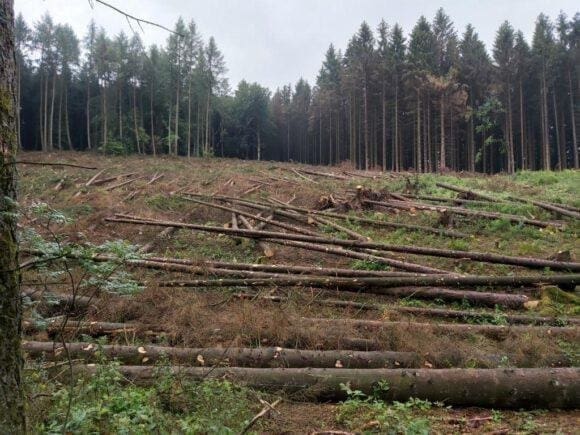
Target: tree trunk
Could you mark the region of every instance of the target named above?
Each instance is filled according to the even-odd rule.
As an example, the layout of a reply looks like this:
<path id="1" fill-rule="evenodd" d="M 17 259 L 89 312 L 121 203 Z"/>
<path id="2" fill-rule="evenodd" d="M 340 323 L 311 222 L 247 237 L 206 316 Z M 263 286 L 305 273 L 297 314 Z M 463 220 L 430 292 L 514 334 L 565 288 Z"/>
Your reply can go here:
<path id="1" fill-rule="evenodd" d="M 136 85 L 133 85 L 133 111 L 134 129 L 136 141 L 137 149 L 137 153 L 141 155 L 141 149 L 140 142 L 138 125 L 137 116 L 136 92 Z"/>
<path id="2" fill-rule="evenodd" d="M 103 124 L 103 152 L 106 153 L 107 151 L 108 132 L 107 123 L 107 100 L 106 95 L 107 93 L 106 80 L 103 85 L 102 94 L 102 102 Z"/>
<path id="3" fill-rule="evenodd" d="M 521 76 L 519 80 L 519 84 L 520 122 L 520 160 L 520 169 L 524 170 L 527 169 L 528 163 L 528 159 L 526 158 L 525 135 L 524 109 L 523 94 L 523 87 L 522 80 Z"/>
<path id="4" fill-rule="evenodd" d="M 440 99 L 440 133 L 441 139 L 440 137 L 441 142 L 440 147 L 440 171 L 443 172 L 446 167 L 446 157 L 445 134 L 445 93 L 443 92 Z"/>
<path id="5" fill-rule="evenodd" d="M 56 76 L 57 78 L 56 69 L 53 72 L 52 82 L 51 99 L 50 112 L 49 131 L 48 146 L 50 151 L 54 150 L 53 149 L 53 134 L 54 116 L 54 112 L 56 92 Z"/>
<path id="6" fill-rule="evenodd" d="M 580 168 L 579 161 L 578 149 L 577 134 L 575 114 L 574 94 L 572 84 L 571 73 L 568 69 L 568 78 L 570 106 L 571 119 L 572 135 L 572 146 L 574 162 L 574 168 L 576 169 Z"/>
<path id="7" fill-rule="evenodd" d="M 15 69 L 14 15 L 13 0 L 0 0 L 0 75 L 0 229 L 0 332 L 0 396 L 0 433 L 13 434 L 26 434 L 23 388 L 21 373 L 23 361 L 21 354 L 21 325 L 22 309 L 20 293 L 20 272 L 18 260 L 17 217 L 17 198 L 15 156 L 18 146 L 17 137 L 17 122 L 18 112 L 16 96 Z"/>
<path id="8" fill-rule="evenodd" d="M 92 149 L 91 138 L 91 130 L 90 126 L 91 122 L 90 109 L 90 101 L 91 97 L 90 92 L 90 75 L 88 75 L 87 78 L 87 87 L 86 92 L 87 90 L 86 111 L 86 118 L 87 140 L 87 149 L 90 150 Z"/>
<path id="9" fill-rule="evenodd" d="M 152 83 L 149 85 L 151 86 L 150 91 L 150 124 L 151 144 L 153 156 L 157 156 L 155 139 L 154 118 L 154 109 L 153 111 L 154 103 L 154 95 L 153 88 L 154 84 Z"/>
<path id="10" fill-rule="evenodd" d="M 347 350 L 333 350 L 329 351 L 313 350 L 287 349 L 279 347 L 244 348 L 189 348 L 167 347 L 149 345 L 141 346 L 108 345 L 98 346 L 85 343 L 67 343 L 67 354 L 74 359 L 82 359 L 87 362 L 99 362 L 99 352 L 111 359 L 117 359 L 126 364 L 154 364 L 166 357 L 173 363 L 197 366 L 199 365 L 218 366 L 225 361 L 232 366 L 262 368 L 302 368 L 307 367 L 334 368 L 338 365 L 347 368 L 378 368 L 419 367 L 419 356 L 410 352 L 362 352 Z M 37 358 L 43 357 L 50 361 L 60 361 L 66 354 L 60 343 L 30 341 L 24 344 L 23 349 L 30 357 Z"/>
<path id="11" fill-rule="evenodd" d="M 67 138 L 68 149 L 71 150 L 73 149 L 71 136 L 70 132 L 70 128 L 68 104 L 68 86 L 64 89 L 65 95 L 65 127 Z"/>
<path id="12" fill-rule="evenodd" d="M 189 78 L 188 89 L 187 101 L 188 99 L 188 119 L 187 146 L 187 155 L 189 159 L 191 156 L 191 92 L 192 80 L 190 76 Z"/>
<path id="13" fill-rule="evenodd" d="M 21 64 L 17 62 L 16 65 L 17 75 L 16 79 L 17 83 L 17 142 L 19 151 L 22 147 L 21 134 Z"/>
<path id="14" fill-rule="evenodd" d="M 577 368 L 525 369 L 349 369 L 300 368 L 290 369 L 199 367 L 191 368 L 172 367 L 171 372 L 193 380 L 218 379 L 226 378 L 243 384 L 250 388 L 272 391 L 284 390 L 288 394 L 307 391 L 314 398 L 321 400 L 344 400 L 348 398 L 344 388 L 345 384 L 369 396 L 378 395 L 380 400 L 405 402 L 412 398 L 440 402 L 454 406 L 473 406 L 491 408 L 507 408 L 514 409 L 527 408 L 556 409 L 577 408 L 580 404 L 577 393 L 580 386 L 578 380 L 579 372 Z M 123 377 L 138 384 L 149 384 L 157 381 L 157 369 L 150 366 L 120 366 L 119 370 Z M 95 373 L 99 368 L 95 366 L 81 366 L 76 368 L 79 373 Z M 389 386 L 377 393 L 377 385 L 382 382 Z"/>
<path id="15" fill-rule="evenodd" d="M 507 126 L 508 160 L 508 173 L 513 174 L 515 171 L 515 160 L 514 151 L 513 128 L 513 115 L 512 111 L 511 88 L 511 84 L 512 83 L 508 82 L 507 91 L 508 95 L 507 120 Z"/>
<path id="16" fill-rule="evenodd" d="M 62 151 L 62 117 L 63 95 L 63 82 L 62 75 L 59 81 L 60 85 L 59 99 L 58 108 L 58 120 L 57 141 L 57 148 Z"/>
<path id="17" fill-rule="evenodd" d="M 543 170 L 551 170 L 551 161 L 549 141 L 549 130 L 548 97 L 548 90 L 546 82 L 546 69 L 545 62 L 543 62 L 542 69 L 542 101 L 543 127 L 542 147 L 543 165 Z"/>
<path id="18" fill-rule="evenodd" d="M 414 168 L 416 172 L 422 172 L 422 163 L 421 165 L 422 157 L 421 159 L 422 154 L 421 137 L 422 139 L 421 118 L 421 97 L 419 89 L 417 87 L 417 107 L 416 114 L 417 122 L 416 145 L 416 150 L 414 154 Z"/>
<path id="19" fill-rule="evenodd" d="M 369 141 L 368 118 L 368 88 L 367 90 L 368 85 L 366 79 L 363 85 L 364 113 L 364 135 L 365 153 L 364 166 L 365 170 L 369 170 L 369 155 L 370 151 L 369 146 Z"/>
<path id="20" fill-rule="evenodd" d="M 119 82 L 118 89 L 118 111 L 119 133 L 119 137 L 120 141 L 124 144 L 124 140 L 122 114 L 122 86 Z"/>

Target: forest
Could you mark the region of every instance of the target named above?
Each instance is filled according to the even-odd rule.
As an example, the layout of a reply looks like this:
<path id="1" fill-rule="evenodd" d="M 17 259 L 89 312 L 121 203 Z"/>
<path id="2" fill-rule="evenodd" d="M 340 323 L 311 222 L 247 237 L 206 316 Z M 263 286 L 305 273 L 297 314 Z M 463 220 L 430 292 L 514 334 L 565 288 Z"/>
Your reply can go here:
<path id="1" fill-rule="evenodd" d="M 493 46 L 488 49 L 470 24 L 460 33 L 443 9 L 439 9 L 431 22 L 422 15 L 407 37 L 402 27 L 381 20 L 375 31 L 364 21 L 348 42 L 344 51 L 329 45 L 314 85 L 301 78 L 294 84 L 284 85 L 273 92 L 259 84 L 242 81 L 233 90 L 228 82 L 225 59 L 212 36 L 206 42 L 194 22 L 178 19 L 165 45 L 145 47 L 138 33 L 111 36 L 92 22 L 84 35 L 78 36 L 68 24 L 56 24 L 48 14 L 34 24 L 27 23 L 21 15 L 15 19 L 18 100 L 20 104 L 18 141 L 22 150 L 90 150 L 113 154 L 165 154 L 189 156 L 219 156 L 332 165 L 347 161 L 359 169 L 429 172 L 450 170 L 488 173 L 578 168 L 578 105 L 580 85 L 580 12 L 569 18 L 563 12 L 554 20 L 540 13 L 530 42 L 506 20 L 497 30 Z"/>

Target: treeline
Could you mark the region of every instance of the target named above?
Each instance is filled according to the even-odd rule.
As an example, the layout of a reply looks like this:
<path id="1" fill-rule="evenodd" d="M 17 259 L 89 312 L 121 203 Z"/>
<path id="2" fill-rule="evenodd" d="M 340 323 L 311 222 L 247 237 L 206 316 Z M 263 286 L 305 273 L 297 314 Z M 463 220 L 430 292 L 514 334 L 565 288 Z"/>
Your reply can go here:
<path id="1" fill-rule="evenodd" d="M 20 129 L 19 140 L 24 149 L 52 150 L 57 149 L 96 150 L 109 153 L 136 153 L 208 156 L 212 155 L 326 164 L 336 164 L 347 160 L 361 169 L 435 171 L 447 169 L 488 172 L 579 167 L 577 133 L 580 81 L 580 12 L 570 19 L 561 13 L 553 23 L 545 14 L 538 16 L 531 44 L 506 21 L 499 28 L 490 54 L 470 24 L 460 37 L 450 19 L 441 8 L 431 22 L 422 16 L 406 38 L 402 27 L 381 21 L 375 32 L 365 22 L 350 40 L 344 53 L 330 45 L 314 86 L 302 79 L 273 93 L 258 84 L 241 81 L 233 93 L 229 90 L 224 59 L 212 37 L 205 43 L 194 24 L 179 19 L 165 46 L 144 47 L 137 33 L 129 37 L 123 33 L 111 38 L 92 22 L 81 43 L 70 26 L 55 24 L 48 14 L 30 28 L 20 15 L 16 21 Z"/>

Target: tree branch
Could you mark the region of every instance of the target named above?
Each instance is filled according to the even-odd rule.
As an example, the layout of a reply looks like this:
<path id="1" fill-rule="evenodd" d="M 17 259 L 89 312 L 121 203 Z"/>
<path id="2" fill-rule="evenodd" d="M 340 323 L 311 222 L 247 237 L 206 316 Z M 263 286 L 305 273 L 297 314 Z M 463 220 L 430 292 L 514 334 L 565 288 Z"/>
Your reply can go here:
<path id="1" fill-rule="evenodd" d="M 135 21 L 143 31 L 141 24 L 147 24 L 156 27 L 160 28 L 167 31 L 180 37 L 184 37 L 185 36 L 168 28 L 160 24 L 137 17 L 130 14 L 102 0 L 89 0 L 91 7 L 93 7 L 93 1 L 95 1 L 125 16 L 128 22 L 131 20 Z"/>

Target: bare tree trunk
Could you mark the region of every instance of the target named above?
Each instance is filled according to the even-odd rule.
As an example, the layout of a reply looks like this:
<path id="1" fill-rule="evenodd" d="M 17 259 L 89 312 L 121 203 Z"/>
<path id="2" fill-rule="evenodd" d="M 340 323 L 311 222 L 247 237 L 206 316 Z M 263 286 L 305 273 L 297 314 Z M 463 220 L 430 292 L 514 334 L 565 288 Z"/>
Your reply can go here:
<path id="1" fill-rule="evenodd" d="M 562 147 L 560 135 L 557 108 L 555 90 L 552 94 L 552 102 L 554 114 L 554 118 L 556 138 L 557 163 L 557 169 L 561 170 L 565 169 L 565 164 L 564 162 L 566 158 L 565 156 L 565 152 L 563 152 Z"/>
<path id="2" fill-rule="evenodd" d="M 39 116 L 40 134 L 41 150 L 44 151 L 46 150 L 46 147 L 44 139 L 45 138 L 44 131 L 44 124 L 43 119 L 44 109 L 43 111 L 44 105 L 44 92 L 43 75 L 41 70 L 39 73 L 40 78 L 39 83 L 40 81 L 40 89 L 39 96 L 40 94 L 39 103 Z"/>
<path id="3" fill-rule="evenodd" d="M 174 134 L 175 138 L 174 143 L 174 153 L 177 157 L 178 153 L 179 133 L 179 126 L 180 104 L 180 88 L 179 71 L 178 67 L 178 74 L 176 94 L 175 117 L 175 130 Z"/>
<path id="4" fill-rule="evenodd" d="M 73 149 L 70 131 L 70 126 L 68 108 L 68 87 L 65 87 L 65 91 L 64 89 L 65 95 L 65 127 L 67 138 L 68 149 L 71 150 Z"/>
<path id="5" fill-rule="evenodd" d="M 258 123 L 257 126 L 257 160 L 260 161 L 261 159 L 261 141 L 260 128 Z"/>
<path id="6" fill-rule="evenodd" d="M 386 123 L 386 106 L 385 89 L 385 85 L 383 82 L 382 105 L 382 170 L 385 171 L 387 170 L 387 164 L 386 153 L 387 146 Z"/>
<path id="7" fill-rule="evenodd" d="M 123 125 L 122 118 L 122 91 L 121 84 L 119 84 L 118 91 L 118 112 L 119 132 L 119 137 L 120 141 L 124 143 Z"/>
<path id="8" fill-rule="evenodd" d="M 523 97 L 523 86 L 521 76 L 519 81 L 520 111 L 520 154 L 521 152 L 520 160 L 521 170 L 527 169 L 528 161 L 526 157 L 525 136 L 524 108 Z"/>
<path id="9" fill-rule="evenodd" d="M 107 122 L 107 100 L 106 95 L 107 93 L 106 80 L 103 85 L 102 94 L 102 101 L 103 123 L 103 150 L 106 154 L 107 150 L 108 133 Z"/>
<path id="10" fill-rule="evenodd" d="M 512 127 L 513 123 L 511 95 L 511 84 L 512 83 L 508 82 L 507 90 L 508 98 L 507 130 L 508 154 L 508 173 L 514 173 L 515 171 L 514 143 L 513 136 L 513 129 Z"/>
<path id="11" fill-rule="evenodd" d="M 570 105 L 571 120 L 572 134 L 572 146 L 574 162 L 574 168 L 576 169 L 580 168 L 579 163 L 578 147 L 577 136 L 576 124 L 575 113 L 574 94 L 572 84 L 571 73 L 568 69 L 568 78 Z"/>
<path id="12" fill-rule="evenodd" d="M 399 94 L 398 96 L 399 89 L 397 84 L 395 90 L 395 111 L 394 115 L 395 119 L 395 128 L 393 146 L 393 158 L 392 167 L 393 171 L 400 171 L 401 169 L 400 155 L 399 138 Z"/>
<path id="13" fill-rule="evenodd" d="M 542 115 L 543 119 L 542 126 L 543 126 L 542 133 L 542 144 L 543 170 L 550 170 L 551 168 L 550 154 L 549 139 L 548 101 L 548 95 L 547 97 L 548 90 L 546 82 L 546 68 L 544 63 L 542 69 L 542 93 L 541 91 L 542 99 Z"/>
<path id="14" fill-rule="evenodd" d="M 18 62 L 16 65 L 17 75 L 16 79 L 17 81 L 17 139 L 18 149 L 22 149 L 21 134 L 21 66 Z"/>
<path id="15" fill-rule="evenodd" d="M 151 83 L 150 96 L 150 126 L 151 144 L 153 155 L 155 156 L 157 155 L 156 150 L 155 136 L 154 121 L 154 113 L 153 109 L 154 105 L 154 101 L 153 83 Z"/>
<path id="16" fill-rule="evenodd" d="M 92 149 L 91 138 L 91 130 L 90 125 L 91 121 L 90 112 L 90 101 L 91 97 L 90 92 L 90 75 L 88 75 L 87 80 L 87 89 L 86 112 L 86 117 L 87 139 L 87 149 L 90 150 Z"/>
<path id="17" fill-rule="evenodd" d="M 18 112 L 16 95 L 15 64 L 14 21 L 13 0 L 0 0 L 0 65 L 0 239 L 0 420 L 0 433 L 13 434 L 25 434 L 26 430 L 23 388 L 21 373 L 23 362 L 21 352 L 21 327 L 22 309 L 20 293 L 20 270 L 18 266 L 17 207 L 16 171 L 14 161 L 18 146 L 17 137 L 17 126 Z"/>
<path id="18" fill-rule="evenodd" d="M 440 137 L 441 142 L 440 149 L 440 171 L 444 171 L 446 167 L 446 157 L 445 134 L 445 93 L 443 92 L 440 99 L 440 133 L 441 139 Z"/>
<path id="19" fill-rule="evenodd" d="M 48 126 L 48 91 L 49 77 L 48 72 L 45 76 L 44 91 L 44 119 L 43 123 L 44 123 L 43 133 L 44 147 L 44 151 L 48 151 L 50 149 L 49 145 Z"/>
<path id="20" fill-rule="evenodd" d="M 141 149 L 140 142 L 138 125 L 137 116 L 136 95 L 136 87 L 137 86 L 133 85 L 133 111 L 134 129 L 136 141 L 137 149 L 137 153 L 141 154 Z"/>
<path id="21" fill-rule="evenodd" d="M 210 107 L 211 93 L 211 89 L 208 93 L 206 109 L 206 129 L 205 138 L 204 155 L 208 155 L 210 148 L 209 142 L 210 122 Z"/>
<path id="22" fill-rule="evenodd" d="M 188 118 L 187 145 L 187 155 L 189 159 L 191 156 L 191 86 L 192 82 L 191 77 L 189 77 L 188 90 L 187 101 L 188 99 Z"/>
<path id="23" fill-rule="evenodd" d="M 365 82 L 363 86 L 364 112 L 364 132 L 365 154 L 365 167 L 364 165 L 365 170 L 369 170 L 369 152 L 370 154 L 369 146 L 369 142 L 368 119 L 368 95 L 367 82 L 365 78 Z"/>
<path id="24" fill-rule="evenodd" d="M 62 76 L 60 80 L 59 79 L 60 85 L 59 99 L 58 108 L 58 121 L 57 142 L 57 146 L 59 150 L 62 150 L 62 110 L 63 100 L 62 96 L 63 90 L 63 83 Z"/>
<path id="25" fill-rule="evenodd" d="M 419 89 L 417 87 L 417 104 L 416 115 L 417 121 L 416 144 L 416 149 L 414 155 L 414 168 L 416 172 L 422 172 L 421 157 L 422 153 L 421 140 L 422 135 L 421 124 L 421 98 Z"/>

